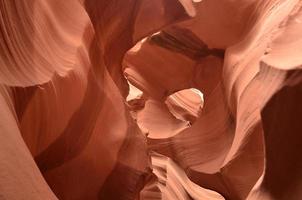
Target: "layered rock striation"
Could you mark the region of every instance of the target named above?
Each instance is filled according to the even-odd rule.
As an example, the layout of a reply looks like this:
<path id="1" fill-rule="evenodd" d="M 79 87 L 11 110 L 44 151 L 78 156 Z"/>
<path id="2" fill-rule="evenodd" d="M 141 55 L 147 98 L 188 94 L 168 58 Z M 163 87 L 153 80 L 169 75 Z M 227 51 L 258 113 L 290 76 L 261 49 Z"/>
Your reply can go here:
<path id="1" fill-rule="evenodd" d="M 153 0 L 43 0 L 0 0 L 0 200 L 56 200 L 139 200 L 212 200 L 296 200 L 302 198 L 302 138 L 302 0 Z"/>

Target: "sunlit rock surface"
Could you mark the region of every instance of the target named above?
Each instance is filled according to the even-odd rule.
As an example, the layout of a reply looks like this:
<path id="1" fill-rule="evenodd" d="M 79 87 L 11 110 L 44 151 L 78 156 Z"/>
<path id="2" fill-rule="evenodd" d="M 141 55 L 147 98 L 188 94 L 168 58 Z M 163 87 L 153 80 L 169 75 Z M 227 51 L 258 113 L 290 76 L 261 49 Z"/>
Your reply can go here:
<path id="1" fill-rule="evenodd" d="M 184 200 L 188 199 L 203 200 L 295 200 L 302 199 L 302 81 L 302 0 L 132 0 L 1 0 L 0 8 L 0 200 L 139 200 Z"/>

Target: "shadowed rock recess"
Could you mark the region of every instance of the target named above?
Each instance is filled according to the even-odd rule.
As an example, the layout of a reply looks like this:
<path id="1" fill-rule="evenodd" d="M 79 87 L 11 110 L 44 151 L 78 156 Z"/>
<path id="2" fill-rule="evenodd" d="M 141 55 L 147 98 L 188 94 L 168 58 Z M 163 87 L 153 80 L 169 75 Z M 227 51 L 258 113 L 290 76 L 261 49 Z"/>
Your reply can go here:
<path id="1" fill-rule="evenodd" d="M 298 200 L 302 198 L 302 0 L 0 0 L 0 200 L 224 200 Z"/>

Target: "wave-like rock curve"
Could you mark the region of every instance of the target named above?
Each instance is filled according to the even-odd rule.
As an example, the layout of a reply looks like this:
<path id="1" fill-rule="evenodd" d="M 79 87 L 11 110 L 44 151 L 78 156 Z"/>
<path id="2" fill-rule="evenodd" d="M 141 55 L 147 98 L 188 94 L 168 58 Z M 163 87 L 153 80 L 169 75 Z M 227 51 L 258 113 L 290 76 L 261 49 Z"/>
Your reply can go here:
<path id="1" fill-rule="evenodd" d="M 63 0 L 1 0 L 0 8 L 0 200 L 78 199 L 83 200 L 149 200 L 153 199 L 174 200 L 188 199 L 205 200 L 212 199 L 249 200 L 294 200 L 302 198 L 302 160 L 299 155 L 302 150 L 301 138 L 302 64 L 302 0 L 155 0 Z"/>

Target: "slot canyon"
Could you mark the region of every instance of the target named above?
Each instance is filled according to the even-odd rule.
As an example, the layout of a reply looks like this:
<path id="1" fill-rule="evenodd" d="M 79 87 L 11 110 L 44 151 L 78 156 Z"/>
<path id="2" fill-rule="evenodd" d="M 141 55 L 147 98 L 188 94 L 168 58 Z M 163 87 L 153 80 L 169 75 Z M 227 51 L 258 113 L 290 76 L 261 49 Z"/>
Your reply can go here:
<path id="1" fill-rule="evenodd" d="M 302 0 L 0 0 L 0 200 L 255 200 L 302 200 Z"/>

